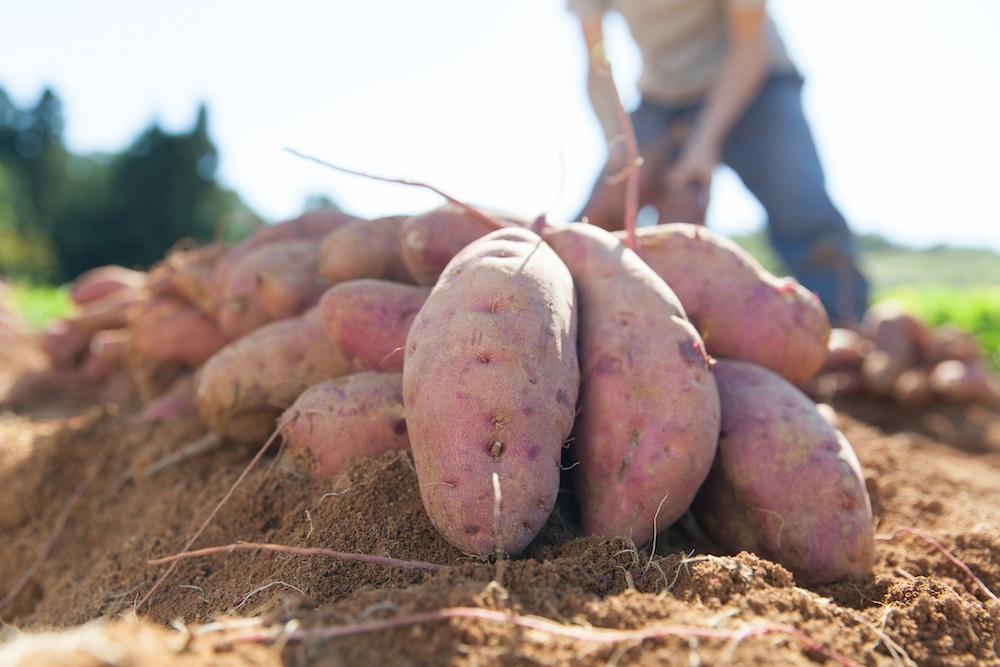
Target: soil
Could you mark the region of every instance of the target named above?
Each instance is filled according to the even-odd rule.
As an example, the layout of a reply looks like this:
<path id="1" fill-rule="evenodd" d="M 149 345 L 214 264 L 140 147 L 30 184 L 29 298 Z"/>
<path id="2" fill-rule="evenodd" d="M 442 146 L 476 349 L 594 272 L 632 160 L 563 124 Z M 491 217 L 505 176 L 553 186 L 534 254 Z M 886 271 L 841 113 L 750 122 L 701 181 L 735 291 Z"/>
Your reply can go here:
<path id="1" fill-rule="evenodd" d="M 545 529 L 526 554 L 510 560 L 479 562 L 456 551 L 437 534 L 424 513 L 408 452 L 358 462 L 344 475 L 317 482 L 302 477 L 277 453 L 270 453 L 248 477 L 198 541 L 196 547 L 247 541 L 313 547 L 431 562 L 447 567 L 432 572 L 263 551 L 239 551 L 183 561 L 146 604 L 138 604 L 165 568 L 146 561 L 175 553 L 243 470 L 254 450 L 226 446 L 146 476 L 147 466 L 204 434 L 195 419 L 153 426 L 134 421 L 135 410 L 71 403 L 50 399 L 0 415 L 0 594 L 11 589 L 45 544 L 74 489 L 92 475 L 52 551 L 13 603 L 0 611 L 0 665 L 345 665 L 349 664 L 562 665 L 832 664 L 841 657 L 864 665 L 904 664 L 941 665 L 1000 664 L 1000 604 L 924 539 L 896 528 L 912 527 L 935 537 L 993 591 L 1000 591 L 1000 414 L 976 408 L 944 407 L 911 414 L 872 401 L 837 404 L 837 421 L 862 461 L 881 540 L 874 577 L 863 582 L 803 588 L 780 566 L 747 553 L 723 554 L 687 519 L 662 534 L 652 555 L 621 540 L 605 541 L 581 536 L 571 497 L 565 492 Z M 452 607 L 501 611 L 501 617 L 432 619 L 391 629 L 371 628 L 411 614 Z M 302 633 L 358 623 L 370 624 L 365 633 L 337 638 L 274 639 L 280 631 Z M 754 634 L 733 640 L 710 635 L 754 629 L 761 624 L 792 626 L 815 643 L 811 649 L 787 633 Z M 657 637 L 601 643 L 578 635 L 603 628 L 648 630 Z M 517 624 L 513 615 L 539 617 L 578 631 L 571 637 Z M 0 386 L 9 381 L 0 365 Z"/>

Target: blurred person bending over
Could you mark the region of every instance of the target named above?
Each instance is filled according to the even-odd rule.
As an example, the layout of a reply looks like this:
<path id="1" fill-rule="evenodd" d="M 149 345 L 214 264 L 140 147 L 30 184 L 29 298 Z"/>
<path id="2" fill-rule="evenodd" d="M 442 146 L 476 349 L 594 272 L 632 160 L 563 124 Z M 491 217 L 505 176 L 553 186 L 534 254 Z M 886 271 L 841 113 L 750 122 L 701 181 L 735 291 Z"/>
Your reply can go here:
<path id="1" fill-rule="evenodd" d="M 762 0 L 569 0 L 569 9 L 578 16 L 589 55 L 588 96 L 611 148 L 608 161 L 581 216 L 602 227 L 618 230 L 622 226 L 624 186 L 619 177 L 626 165 L 612 83 L 604 63 L 602 19 L 606 10 L 616 9 L 624 18 L 642 54 L 641 102 L 631 117 L 644 164 L 640 172 L 640 206 L 655 206 L 661 222 L 680 221 L 702 223 L 713 170 L 722 161 L 734 170 L 767 212 L 769 240 L 790 271 L 802 284 L 818 294 L 835 324 L 851 324 L 859 320 L 867 305 L 868 286 L 859 269 L 854 239 L 845 221 L 829 197 L 817 151 L 801 105 L 802 78 L 794 66 Z"/>

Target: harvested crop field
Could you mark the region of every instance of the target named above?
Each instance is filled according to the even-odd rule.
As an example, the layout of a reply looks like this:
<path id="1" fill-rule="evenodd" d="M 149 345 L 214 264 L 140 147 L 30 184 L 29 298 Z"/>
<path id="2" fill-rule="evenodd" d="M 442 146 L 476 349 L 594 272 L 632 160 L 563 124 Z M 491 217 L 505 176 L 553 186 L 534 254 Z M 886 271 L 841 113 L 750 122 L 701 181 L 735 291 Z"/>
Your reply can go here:
<path id="1" fill-rule="evenodd" d="M 0 479 L 4 500 L 0 521 L 0 591 L 10 591 L 47 545 L 50 552 L 21 590 L 0 612 L 4 622 L 0 664 L 111 665 L 570 664 L 598 665 L 795 664 L 998 664 L 1000 604 L 987 589 L 1000 591 L 1000 414 L 981 408 L 939 407 L 915 413 L 869 400 L 836 404 L 838 424 L 860 457 L 880 536 L 874 576 L 865 582 L 802 588 L 784 568 L 750 554 L 724 555 L 687 519 L 660 535 L 653 554 L 620 541 L 582 537 L 571 495 L 562 492 L 555 513 L 527 551 L 516 558 L 486 563 L 461 554 L 434 530 L 421 503 L 411 456 L 405 451 L 357 461 L 347 472 L 326 480 L 302 479 L 275 449 L 251 472 L 194 547 L 250 542 L 326 549 L 434 564 L 430 570 L 253 549 L 183 560 L 149 599 L 144 599 L 166 566 L 147 562 L 177 552 L 240 474 L 257 448 L 225 447 L 148 474 L 148 466 L 204 434 L 196 418 L 156 425 L 137 423 L 130 407 L 110 408 L 51 399 L 0 414 Z M 70 512 L 55 542 L 50 539 L 71 499 Z M 932 545 L 936 539 L 959 563 Z"/>

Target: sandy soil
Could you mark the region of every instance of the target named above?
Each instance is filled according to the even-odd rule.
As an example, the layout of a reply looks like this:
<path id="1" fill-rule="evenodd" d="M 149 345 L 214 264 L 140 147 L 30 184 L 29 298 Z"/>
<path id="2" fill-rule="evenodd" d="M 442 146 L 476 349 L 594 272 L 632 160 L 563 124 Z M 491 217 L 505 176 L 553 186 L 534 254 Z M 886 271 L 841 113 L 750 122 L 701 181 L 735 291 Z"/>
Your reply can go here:
<path id="1" fill-rule="evenodd" d="M 409 454 L 394 454 L 358 463 L 346 474 L 321 482 L 302 479 L 275 453 L 263 459 L 196 544 L 200 547 L 246 541 L 324 548 L 424 561 L 444 566 L 433 572 L 260 551 L 243 551 L 183 561 L 147 604 L 139 604 L 163 569 L 146 561 L 176 552 L 244 468 L 253 451 L 228 446 L 149 476 L 143 472 L 152 463 L 203 434 L 195 420 L 152 427 L 134 422 L 132 411 L 51 401 L 0 414 L 0 595 L 11 589 L 48 540 L 69 498 L 89 479 L 50 554 L 21 593 L 1 612 L 0 665 L 114 665 L 571 664 L 591 665 L 804 664 L 1000 664 L 1000 604 L 926 541 L 896 528 L 915 528 L 935 537 L 993 591 L 1000 591 L 1000 415 L 980 409 L 943 408 L 909 414 L 873 402 L 838 404 L 838 420 L 863 464 L 881 536 L 875 576 L 866 582 L 805 588 L 781 567 L 750 554 L 724 555 L 688 520 L 662 534 L 653 555 L 624 543 L 581 537 L 569 494 L 564 495 L 543 533 L 523 557 L 496 563 L 480 563 L 460 554 L 437 535 L 423 512 Z M 456 618 L 408 617 L 451 607 L 474 608 Z M 329 627 L 363 632 L 338 638 L 320 637 Z M 789 626 L 782 632 L 761 633 L 762 624 Z M 634 630 L 610 636 L 602 628 Z"/>

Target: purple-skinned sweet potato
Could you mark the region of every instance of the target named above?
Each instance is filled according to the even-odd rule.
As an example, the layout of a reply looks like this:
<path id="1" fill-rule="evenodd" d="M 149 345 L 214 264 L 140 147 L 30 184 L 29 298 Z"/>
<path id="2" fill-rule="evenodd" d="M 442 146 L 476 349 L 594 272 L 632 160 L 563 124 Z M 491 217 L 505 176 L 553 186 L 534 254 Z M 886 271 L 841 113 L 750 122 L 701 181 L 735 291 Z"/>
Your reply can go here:
<path id="1" fill-rule="evenodd" d="M 830 324 L 825 310 L 817 297 L 791 278 L 778 278 L 767 271 L 748 253 L 731 241 L 696 225 L 675 223 L 637 229 L 637 251 L 641 258 L 668 283 L 682 303 L 688 316 L 699 332 L 709 353 L 715 356 L 745 360 L 770 368 L 795 384 L 803 384 L 815 375 L 826 359 Z"/>
<path id="2" fill-rule="evenodd" d="M 412 277 L 403 262 L 400 251 L 399 234 L 405 216 L 391 216 L 368 221 L 361 220 L 350 223 L 335 230 L 325 237 L 320 250 L 319 271 L 330 285 L 346 281 L 367 278 L 413 283 Z"/>
<path id="3" fill-rule="evenodd" d="M 433 286 L 450 260 L 460 251 L 472 242 L 492 231 L 496 228 L 455 205 L 448 204 L 409 218 L 402 223 L 399 234 L 399 242 L 402 259 L 416 284 Z M 509 216 L 493 214 L 496 218 L 514 222 L 520 222 Z"/>
<path id="4" fill-rule="evenodd" d="M 340 352 L 330 344 L 323 331 L 318 309 L 312 309 L 302 316 L 270 323 L 222 348 L 201 369 L 196 388 L 196 403 L 203 422 L 221 437 L 245 443 L 261 442 L 274 430 L 275 418 L 307 388 L 322 381 L 348 374 L 353 369 Z"/>
<path id="5" fill-rule="evenodd" d="M 334 475 L 344 470 L 351 459 L 377 456 L 388 451 L 408 448 L 408 443 L 402 396 L 402 375 L 397 373 L 362 372 L 319 383 L 303 392 L 291 407 L 286 410 L 278 422 L 286 448 L 298 468 L 317 478 Z"/>
<path id="6" fill-rule="evenodd" d="M 640 545 L 648 543 L 655 533 L 677 520 L 686 510 L 712 465 L 719 431 L 719 401 L 709 359 L 696 330 L 686 318 L 683 307 L 665 282 L 609 232 L 587 224 L 550 225 L 541 233 L 568 266 L 576 284 L 580 308 L 579 347 L 582 386 L 579 415 L 569 453 L 584 531 L 605 537 L 628 536 Z"/>
<path id="7" fill-rule="evenodd" d="M 318 274 L 319 246 L 314 240 L 278 241 L 263 245 L 246 254 L 229 270 L 227 282 L 223 285 L 219 306 L 218 320 L 223 333 L 232 339 L 244 335 L 268 322 L 298 315 L 316 303 L 329 284 Z"/>
<path id="8" fill-rule="evenodd" d="M 320 209 L 306 212 L 296 218 L 279 223 L 261 227 L 250 237 L 229 249 L 216 264 L 213 271 L 215 285 L 222 285 L 228 282 L 228 275 L 232 268 L 246 255 L 262 246 L 277 242 L 303 240 L 320 241 L 332 231 L 359 218 L 333 209 Z"/>
<path id="9" fill-rule="evenodd" d="M 832 426 L 801 391 L 770 370 L 746 362 L 719 360 L 714 369 L 722 406 L 722 428 L 717 459 L 694 504 L 695 516 L 708 535 L 729 552 L 750 551 L 784 565 L 803 583 L 826 583 L 840 580 L 863 578 L 871 574 L 874 558 L 873 515 L 859 463 L 848 441 Z"/>
<path id="10" fill-rule="evenodd" d="M 430 293 L 432 289 L 380 280 L 350 280 L 332 287 L 323 295 L 319 305 L 327 338 L 360 370 L 397 372 L 402 370 L 406 337 L 414 319 Z"/>
<path id="11" fill-rule="evenodd" d="M 536 234 L 523 229 L 499 229 L 467 246 L 448 265 L 413 323 L 407 339 L 403 381 L 407 425 L 423 503 L 434 525 L 449 542 L 466 553 L 484 556 L 498 551 L 513 555 L 526 547 L 543 526 L 553 508 L 558 494 L 562 446 L 573 424 L 579 379 L 576 351 L 576 310 L 572 279 L 564 264 Z M 502 498 L 497 508 L 495 492 Z"/>

